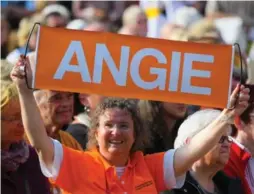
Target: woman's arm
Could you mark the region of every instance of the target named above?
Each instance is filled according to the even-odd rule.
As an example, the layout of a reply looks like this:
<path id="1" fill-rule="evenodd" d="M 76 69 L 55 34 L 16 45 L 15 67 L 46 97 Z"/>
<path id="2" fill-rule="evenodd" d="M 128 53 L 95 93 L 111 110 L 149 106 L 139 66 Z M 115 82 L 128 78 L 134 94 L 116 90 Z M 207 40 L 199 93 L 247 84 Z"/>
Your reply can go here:
<path id="1" fill-rule="evenodd" d="M 33 91 L 27 88 L 25 78 L 25 74 L 23 69 L 26 65 L 28 81 L 29 85 L 31 85 L 32 75 L 29 59 L 27 58 L 21 57 L 17 63 L 14 67 L 11 73 L 11 77 L 17 87 L 19 93 L 19 97 L 21 109 L 22 119 L 24 127 L 26 133 L 30 143 L 36 150 L 40 158 L 45 164 L 47 166 L 51 166 L 53 162 L 54 158 L 54 146 L 51 140 L 47 135 L 45 127 L 35 100 L 33 95 Z"/>
<path id="2" fill-rule="evenodd" d="M 182 147 L 176 150 L 174 157 L 174 168 L 176 177 L 181 175 L 188 171 L 192 164 L 196 161 L 202 157 L 208 152 L 218 143 L 220 138 L 226 130 L 227 130 L 231 120 L 233 120 L 234 116 L 242 113 L 248 105 L 249 94 L 249 89 L 245 88 L 242 85 L 241 92 L 238 102 L 235 108 L 231 110 L 224 109 L 220 116 L 212 123 L 203 130 L 201 131 L 191 139 L 189 143 Z M 241 86 L 238 86 L 234 91 L 231 96 L 230 103 L 232 106 L 235 104 L 235 100 L 239 90 Z"/>

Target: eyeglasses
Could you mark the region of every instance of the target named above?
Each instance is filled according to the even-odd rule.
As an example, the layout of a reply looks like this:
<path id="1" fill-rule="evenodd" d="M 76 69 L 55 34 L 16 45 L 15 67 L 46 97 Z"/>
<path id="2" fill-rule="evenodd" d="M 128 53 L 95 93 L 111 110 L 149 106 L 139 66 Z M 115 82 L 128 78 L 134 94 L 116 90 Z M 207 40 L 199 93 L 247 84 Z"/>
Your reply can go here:
<path id="1" fill-rule="evenodd" d="M 230 143 L 232 142 L 232 138 L 229 136 L 222 136 L 219 141 L 220 144 L 224 143 L 226 140 L 229 144 Z"/>

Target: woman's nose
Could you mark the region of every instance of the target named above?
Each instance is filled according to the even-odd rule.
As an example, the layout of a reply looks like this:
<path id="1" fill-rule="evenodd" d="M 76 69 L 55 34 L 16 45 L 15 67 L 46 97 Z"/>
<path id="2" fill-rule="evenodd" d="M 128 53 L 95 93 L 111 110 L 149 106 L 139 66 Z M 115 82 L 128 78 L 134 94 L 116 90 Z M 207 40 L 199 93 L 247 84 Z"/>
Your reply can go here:
<path id="1" fill-rule="evenodd" d="M 226 140 L 222 143 L 222 147 L 225 148 L 229 149 L 231 144 L 232 143 Z"/>
<path id="2" fill-rule="evenodd" d="M 116 135 L 120 133 L 120 130 L 118 126 L 117 125 L 113 125 L 115 126 L 112 128 L 111 134 Z"/>

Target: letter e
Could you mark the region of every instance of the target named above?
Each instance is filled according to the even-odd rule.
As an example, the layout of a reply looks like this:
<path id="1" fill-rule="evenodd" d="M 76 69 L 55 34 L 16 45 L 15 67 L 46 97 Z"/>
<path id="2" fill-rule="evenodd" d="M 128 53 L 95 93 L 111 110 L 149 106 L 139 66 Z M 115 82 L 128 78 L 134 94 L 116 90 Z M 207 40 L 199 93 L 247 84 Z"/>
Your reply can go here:
<path id="1" fill-rule="evenodd" d="M 182 83 L 181 92 L 186 93 L 196 94 L 207 95 L 211 95 L 211 88 L 206 87 L 202 87 L 192 86 L 191 83 L 191 77 L 195 77 L 210 78 L 211 76 L 211 71 L 197 70 L 192 69 L 193 61 L 195 61 L 207 63 L 213 63 L 214 61 L 214 56 L 210 55 L 198 54 L 189 53 L 185 53 L 184 58 L 184 63 L 183 74 Z"/>

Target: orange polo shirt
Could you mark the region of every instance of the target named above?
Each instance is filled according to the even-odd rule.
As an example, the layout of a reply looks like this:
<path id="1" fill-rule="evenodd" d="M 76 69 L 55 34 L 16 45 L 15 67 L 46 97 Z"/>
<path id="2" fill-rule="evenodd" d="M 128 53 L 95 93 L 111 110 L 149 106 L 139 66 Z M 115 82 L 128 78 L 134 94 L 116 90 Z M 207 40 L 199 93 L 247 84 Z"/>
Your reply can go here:
<path id="1" fill-rule="evenodd" d="M 116 175 L 115 167 L 109 165 L 105 159 L 100 154 L 97 150 L 85 152 L 78 151 L 64 146 L 57 141 L 58 147 L 55 145 L 55 155 L 53 167 L 54 175 L 45 174 L 45 169 L 42 164 L 42 171 L 46 177 L 56 177 L 53 182 L 67 193 L 78 194 L 82 194 L 86 193 L 91 194 L 99 194 L 112 193 L 116 194 L 121 193 L 145 193 L 154 194 L 167 189 L 176 183 L 176 179 L 174 178 L 174 172 L 170 173 L 169 171 L 165 172 L 165 160 L 168 162 L 171 157 L 173 162 L 173 156 L 171 153 L 170 157 L 164 158 L 169 153 L 158 153 L 144 156 L 142 152 L 136 152 L 131 155 L 128 163 L 123 174 L 120 178 Z M 62 155 L 62 159 L 56 158 L 56 155 Z M 167 181 L 165 181 L 165 173 L 167 174 Z M 57 159 L 60 165 L 56 165 Z M 184 184 L 184 178 L 181 183 L 179 184 Z M 168 177 L 169 173 L 173 177 Z M 62 149 L 62 151 L 58 151 Z"/>

